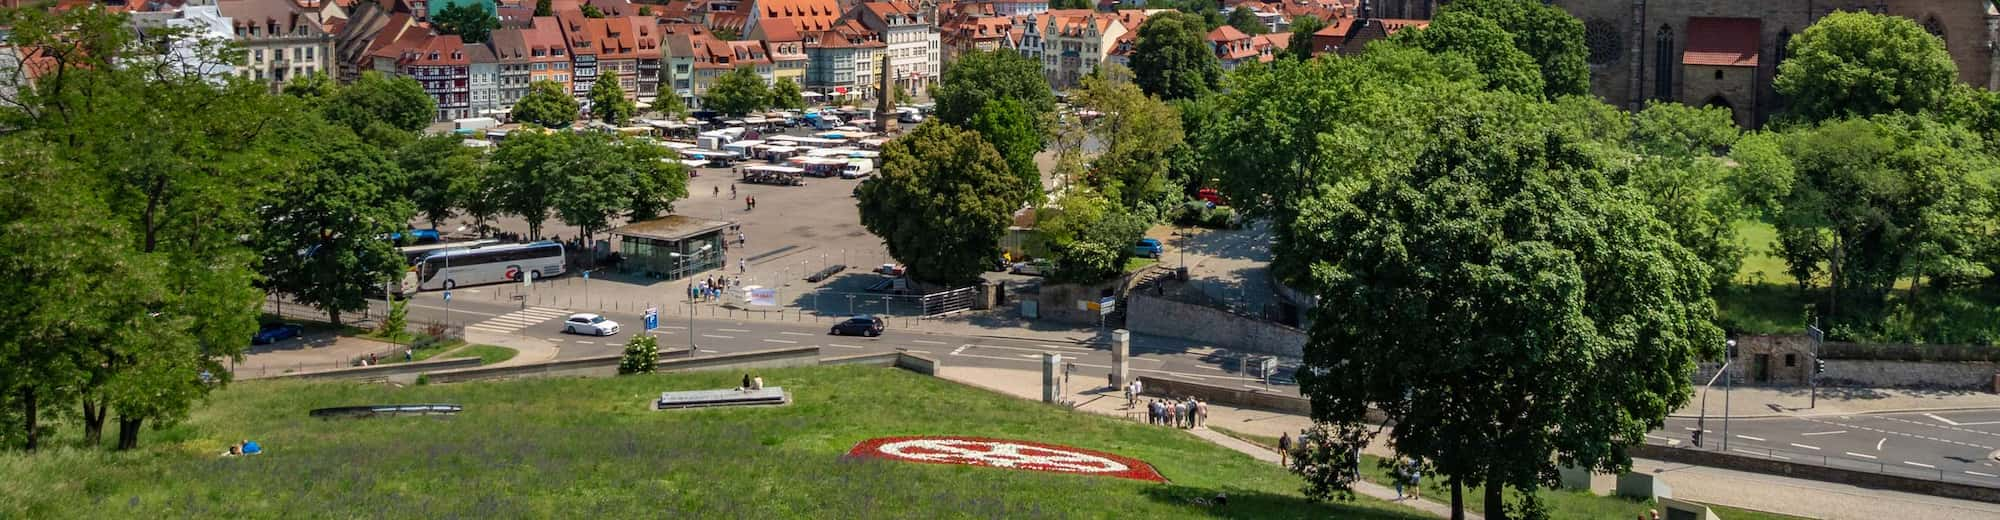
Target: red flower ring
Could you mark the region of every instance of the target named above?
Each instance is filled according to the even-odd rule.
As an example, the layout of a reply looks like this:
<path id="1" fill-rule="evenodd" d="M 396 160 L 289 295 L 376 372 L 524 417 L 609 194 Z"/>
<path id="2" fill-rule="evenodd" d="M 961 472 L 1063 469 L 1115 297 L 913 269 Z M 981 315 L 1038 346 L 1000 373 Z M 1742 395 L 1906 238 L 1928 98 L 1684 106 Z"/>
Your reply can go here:
<path id="1" fill-rule="evenodd" d="M 918 436 L 914 437 L 885 437 L 866 440 L 855 446 L 847 455 L 851 457 L 868 457 L 910 462 L 969 465 L 1063 473 L 1110 476 L 1155 482 L 1165 482 L 1164 478 L 1149 464 L 1139 460 L 1103 452 L 1024 441 L 954 436 L 935 437 Z"/>

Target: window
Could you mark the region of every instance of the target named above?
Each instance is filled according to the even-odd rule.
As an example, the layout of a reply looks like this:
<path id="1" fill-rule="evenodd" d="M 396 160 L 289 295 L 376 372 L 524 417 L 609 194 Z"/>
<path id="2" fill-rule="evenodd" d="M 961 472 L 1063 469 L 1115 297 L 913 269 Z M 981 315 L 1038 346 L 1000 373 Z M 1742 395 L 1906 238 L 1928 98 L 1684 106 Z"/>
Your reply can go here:
<path id="1" fill-rule="evenodd" d="M 1784 367 L 1795 367 L 1797 363 L 1797 355 L 1792 353 L 1787 353 L 1784 357 Z"/>
<path id="2" fill-rule="evenodd" d="M 1675 58 L 1674 43 L 1671 26 L 1662 25 L 1656 36 L 1656 54 L 1654 99 L 1663 100 L 1669 100 L 1673 88 L 1673 71 L 1676 60 Z"/>
<path id="3" fill-rule="evenodd" d="M 1724 71 L 1719 69 L 1714 71 L 1714 80 L 1720 80 L 1724 79 Z"/>
<path id="4" fill-rule="evenodd" d="M 315 47 L 306 47 L 304 50 L 305 59 L 310 60 L 316 59 L 315 56 Z"/>
<path id="5" fill-rule="evenodd" d="M 258 49 L 253 52 L 253 63 L 261 63 L 264 59 L 265 54 L 263 49 Z"/>
<path id="6" fill-rule="evenodd" d="M 296 61 L 303 59 L 303 48 L 299 47 L 293 47 L 292 50 L 292 59 Z"/>

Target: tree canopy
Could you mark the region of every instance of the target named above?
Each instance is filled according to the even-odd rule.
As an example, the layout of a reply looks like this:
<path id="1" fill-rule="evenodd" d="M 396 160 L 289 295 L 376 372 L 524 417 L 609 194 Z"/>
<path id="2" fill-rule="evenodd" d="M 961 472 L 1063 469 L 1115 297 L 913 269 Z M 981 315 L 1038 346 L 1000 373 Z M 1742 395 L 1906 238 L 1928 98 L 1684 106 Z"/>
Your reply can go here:
<path id="1" fill-rule="evenodd" d="M 884 165 L 880 174 L 863 182 L 857 189 L 861 221 L 868 230 L 885 241 L 891 256 L 907 265 L 910 277 L 925 282 L 957 285 L 977 280 L 980 274 L 1000 258 L 1000 242 L 1015 210 L 1023 206 L 1021 180 L 1007 169 L 1004 158 L 976 133 L 938 122 L 928 122 L 883 146 Z"/>
<path id="2" fill-rule="evenodd" d="M 1512 44 L 1531 58 L 1532 63 L 1538 64 L 1544 96 L 1550 100 L 1569 95 L 1588 95 L 1590 74 L 1585 41 L 1585 29 L 1582 21 L 1548 2 L 1537 0 L 1461 0 L 1443 4 L 1442 11 L 1467 13 L 1493 22 L 1512 36 Z"/>
<path id="3" fill-rule="evenodd" d="M 770 96 L 764 80 L 751 67 L 738 67 L 717 78 L 702 97 L 703 106 L 708 109 L 731 115 L 741 115 L 760 110 L 770 106 Z"/>
<path id="4" fill-rule="evenodd" d="M 1268 27 L 1262 22 L 1254 11 L 1244 7 L 1232 8 L 1225 20 L 1227 24 L 1249 35 L 1260 35 L 1270 32 Z"/>
<path id="5" fill-rule="evenodd" d="M 1313 34 L 1325 28 L 1326 22 L 1313 15 L 1301 15 L 1292 18 L 1290 22 L 1290 34 L 1287 46 L 1282 56 L 1298 60 L 1307 60 L 1311 59 L 1315 51 L 1312 41 Z"/>
<path id="6" fill-rule="evenodd" d="M 636 104 L 631 100 L 627 99 L 616 74 L 600 74 L 589 90 L 588 97 L 591 102 L 591 111 L 604 123 L 616 126 L 623 126 L 636 112 Z"/>
<path id="7" fill-rule="evenodd" d="M 546 80 L 538 80 L 530 84 L 528 92 L 512 106 L 510 117 L 515 121 L 535 124 L 546 128 L 561 129 L 570 127 L 578 116 L 579 104 L 560 84 Z"/>
<path id="8" fill-rule="evenodd" d="M 1837 12 L 1820 19 L 1792 38 L 1785 60 L 1779 64 L 1773 87 L 1785 98 L 1792 115 L 1805 121 L 1893 113 L 1911 114 L 1942 109 L 1957 77 L 1957 69 L 1942 41 L 1908 18 L 1857 12 Z"/>
<path id="9" fill-rule="evenodd" d="M 326 102 L 320 104 L 322 113 L 330 121 L 340 124 L 367 139 L 380 142 L 387 135 L 415 133 L 422 130 L 433 121 L 437 113 L 434 101 L 413 78 L 405 77 L 393 77 L 374 72 L 365 72 L 354 83 L 340 87 Z"/>
<path id="10" fill-rule="evenodd" d="M 347 132 L 323 132 L 306 143 L 300 168 L 283 181 L 296 195 L 283 203 L 268 205 L 260 214 L 267 223 L 258 243 L 266 276 L 264 285 L 270 292 L 289 294 L 298 301 L 327 312 L 331 322 L 341 324 L 341 313 L 365 309 L 367 296 L 382 296 L 386 281 L 399 280 L 405 260 L 383 236 L 403 229 L 413 213 L 412 205 L 392 190 L 406 185 L 401 169 L 377 148 L 367 145 Z"/>
<path id="11" fill-rule="evenodd" d="M 1222 76 L 1221 66 L 1206 38 L 1208 29 L 1204 21 L 1196 15 L 1170 11 L 1151 16 L 1140 27 L 1130 63 L 1141 90 L 1166 101 L 1199 97 L 1217 89 Z"/>
<path id="12" fill-rule="evenodd" d="M 457 35 L 467 44 L 478 44 L 486 42 L 489 38 L 491 31 L 500 27 L 500 19 L 481 2 L 468 1 L 464 2 L 454 2 L 442 9 L 430 19 L 439 33 Z"/>
<path id="13" fill-rule="evenodd" d="M 1491 20 L 1467 12 L 1457 11 L 1446 11 L 1432 21 L 1429 27 L 1421 30 L 1398 32 L 1394 41 L 1426 50 L 1434 54 L 1456 54 L 1475 64 L 1487 79 L 1487 88 L 1523 93 L 1541 94 L 1545 88 L 1541 74 L 1533 57 L 1515 47 L 1513 36 Z"/>
<path id="14" fill-rule="evenodd" d="M 1045 140 L 1041 122 L 1027 110 L 1022 102 L 1011 98 L 1002 98 L 990 102 L 965 125 L 966 129 L 975 131 L 1003 157 L 1010 172 L 1021 181 L 1019 186 L 1027 190 L 1020 198 L 1031 203 L 1039 203 L 1042 192 L 1041 172 L 1035 161 L 1035 155 L 1042 150 Z"/>
<path id="15" fill-rule="evenodd" d="M 1090 162 L 1090 168 L 1083 180 L 1103 196 L 1127 208 L 1158 202 L 1162 196 L 1173 191 L 1167 182 L 1171 154 L 1184 144 L 1180 114 L 1171 106 L 1142 92 L 1137 85 L 1120 77 L 1121 70 L 1114 66 L 1110 72 L 1085 78 L 1080 87 L 1072 93 L 1072 101 L 1079 106 L 1101 114 L 1083 125 L 1098 144 L 1100 152 Z"/>
<path id="16" fill-rule="evenodd" d="M 1012 99 L 1021 103 L 1024 110 L 1038 119 L 1054 112 L 1055 98 L 1044 75 L 1041 63 L 1009 49 L 994 51 L 976 51 L 963 54 L 947 65 L 941 79 L 933 88 L 931 94 L 935 104 L 934 118 L 950 124 L 965 126 L 993 100 Z"/>
<path id="17" fill-rule="evenodd" d="M 802 109 L 806 106 L 800 86 L 788 76 L 774 80 L 769 92 L 771 107 L 780 109 L 797 110 Z"/>

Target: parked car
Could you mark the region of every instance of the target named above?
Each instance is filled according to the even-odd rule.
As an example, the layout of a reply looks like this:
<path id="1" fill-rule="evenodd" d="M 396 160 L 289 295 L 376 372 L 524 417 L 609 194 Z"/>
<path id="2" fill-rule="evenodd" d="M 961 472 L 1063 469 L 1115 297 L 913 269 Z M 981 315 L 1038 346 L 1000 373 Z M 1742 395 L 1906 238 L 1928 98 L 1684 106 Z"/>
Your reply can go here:
<path id="1" fill-rule="evenodd" d="M 1214 206 L 1229 206 L 1227 199 L 1222 196 L 1217 189 L 1209 188 L 1203 188 L 1197 191 L 1196 199 L 1208 202 Z"/>
<path id="2" fill-rule="evenodd" d="M 885 323 L 881 318 L 868 315 L 858 315 L 836 324 L 830 330 L 831 335 L 857 335 L 871 337 L 879 336 L 885 328 Z"/>
<path id="3" fill-rule="evenodd" d="M 252 343 L 256 345 L 263 345 L 276 343 L 288 339 L 301 337 L 303 330 L 300 325 L 288 323 L 266 323 L 253 335 Z"/>
<path id="4" fill-rule="evenodd" d="M 1157 259 L 1163 254 L 1164 250 L 1160 241 L 1153 238 L 1141 238 L 1134 246 L 1134 252 L 1137 256 Z"/>
<path id="5" fill-rule="evenodd" d="M 616 322 L 596 314 L 584 313 L 571 314 L 565 321 L 563 332 L 571 334 L 584 334 L 598 336 L 609 336 L 617 334 L 621 326 Z"/>

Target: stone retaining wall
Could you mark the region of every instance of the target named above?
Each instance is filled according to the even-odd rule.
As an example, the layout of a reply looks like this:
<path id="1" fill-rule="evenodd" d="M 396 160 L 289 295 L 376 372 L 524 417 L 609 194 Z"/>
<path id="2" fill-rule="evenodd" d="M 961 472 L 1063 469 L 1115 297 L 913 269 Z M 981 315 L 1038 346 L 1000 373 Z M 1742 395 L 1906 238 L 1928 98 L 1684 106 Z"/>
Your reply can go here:
<path id="1" fill-rule="evenodd" d="M 604 377 L 615 376 L 623 354 L 608 355 L 507 366 L 495 366 L 424 372 L 423 377 L 427 383 L 447 383 L 479 380 L 530 377 Z M 670 349 L 660 352 L 660 362 L 662 366 L 688 354 L 688 349 Z"/>
<path id="2" fill-rule="evenodd" d="M 299 372 L 249 379 L 356 379 L 377 380 L 400 376 L 412 376 L 427 372 L 480 366 L 481 360 L 476 357 L 437 359 L 408 363 L 398 363 L 307 372 Z"/>
<path id="3" fill-rule="evenodd" d="M 1308 335 L 1302 330 L 1277 323 L 1238 315 L 1208 307 L 1178 302 L 1136 292 L 1128 296 L 1127 329 L 1137 333 L 1199 341 L 1234 350 L 1300 358 Z"/>
<path id="4" fill-rule="evenodd" d="M 1925 362 L 1828 359 L 1821 383 L 1828 386 L 1888 387 L 1918 387 L 1925 388 L 1994 390 L 1995 373 L 2000 368 L 1991 362 Z"/>
<path id="5" fill-rule="evenodd" d="M 1715 452 L 1641 444 L 1630 449 L 1629 454 L 1634 457 L 1776 475 L 1819 481 L 1840 483 L 1868 488 L 1885 489 L 1929 495 L 1993 503 L 2000 503 L 2000 489 L 1987 487 L 1822 466 L 1755 457 L 1740 456 Z"/>

